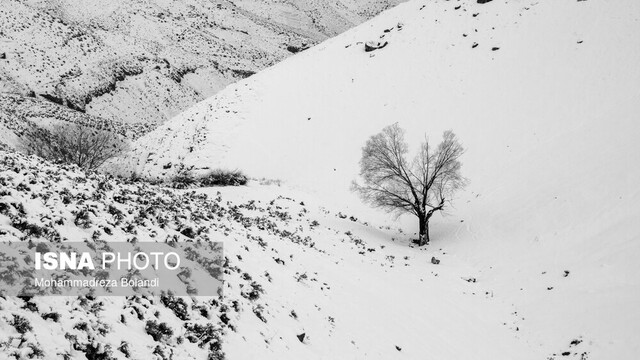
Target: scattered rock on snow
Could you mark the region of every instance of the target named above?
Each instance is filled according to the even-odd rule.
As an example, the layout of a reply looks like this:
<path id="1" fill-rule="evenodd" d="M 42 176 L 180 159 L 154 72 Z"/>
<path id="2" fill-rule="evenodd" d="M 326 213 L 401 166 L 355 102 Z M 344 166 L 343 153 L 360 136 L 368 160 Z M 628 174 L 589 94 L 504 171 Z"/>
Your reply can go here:
<path id="1" fill-rule="evenodd" d="M 304 338 L 305 340 L 306 333 L 301 333 L 303 334 L 296 335 L 298 339 L 301 343 L 304 343 Z"/>
<path id="2" fill-rule="evenodd" d="M 369 52 L 386 47 L 388 45 L 388 41 L 381 42 L 379 41 L 369 41 L 365 43 L 365 52 Z"/>

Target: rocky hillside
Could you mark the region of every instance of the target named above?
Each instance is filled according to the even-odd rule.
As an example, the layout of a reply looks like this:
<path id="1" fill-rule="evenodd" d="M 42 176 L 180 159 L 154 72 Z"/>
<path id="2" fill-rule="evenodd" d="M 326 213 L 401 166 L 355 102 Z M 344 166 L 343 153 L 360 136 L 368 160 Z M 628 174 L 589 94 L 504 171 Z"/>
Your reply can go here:
<path id="1" fill-rule="evenodd" d="M 39 129 L 52 129 L 59 125 L 70 124 L 113 132 L 123 139 L 132 140 L 144 134 L 150 130 L 150 125 L 141 123 L 133 124 L 119 123 L 77 111 L 68 108 L 39 98 L 27 97 L 15 94 L 3 93 L 0 97 L 0 143 L 9 148 L 24 150 L 24 146 L 29 142 L 28 134 L 32 134 Z"/>
<path id="2" fill-rule="evenodd" d="M 401 0 L 343 0 L 331 3 L 319 0 L 285 1 L 274 4 L 270 1 L 206 1 L 202 0 L 156 1 L 127 1 L 69 0 L 57 1 L 5 0 L 0 9 L 0 91 L 34 96 L 98 117 L 141 127 L 156 126 L 197 102 L 215 93 L 228 84 L 244 78 L 291 55 L 354 26 L 395 4 Z"/>

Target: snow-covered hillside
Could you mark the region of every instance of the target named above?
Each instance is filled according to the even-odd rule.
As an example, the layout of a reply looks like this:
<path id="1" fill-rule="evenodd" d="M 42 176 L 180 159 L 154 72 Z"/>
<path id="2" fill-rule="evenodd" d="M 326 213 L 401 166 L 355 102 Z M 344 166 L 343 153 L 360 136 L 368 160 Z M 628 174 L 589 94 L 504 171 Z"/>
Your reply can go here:
<path id="1" fill-rule="evenodd" d="M 50 129 L 56 125 L 72 123 L 93 128 L 111 131 L 124 138 L 133 139 L 149 132 L 150 126 L 141 123 L 137 124 L 115 123 L 111 121 L 67 108 L 63 106 L 40 99 L 13 94 L 5 93 L 0 95 L 0 143 L 10 148 L 23 150 L 28 138 L 28 134 L 37 129 Z"/>
<path id="2" fill-rule="evenodd" d="M 640 4 L 635 1 L 549 1 L 477 2 L 415 0 L 401 5 L 360 26 L 227 88 L 178 116 L 136 143 L 134 152 L 113 164 L 109 170 L 155 178 L 169 177 L 184 166 L 196 172 L 219 167 L 239 168 L 252 175 L 282 179 L 329 202 L 341 203 L 353 214 L 365 214 L 348 186 L 357 175 L 361 147 L 369 136 L 394 121 L 406 128 L 414 145 L 426 135 L 436 141 L 444 129 L 453 129 L 467 148 L 462 171 L 471 183 L 455 201 L 449 217 L 435 219 L 429 255 L 441 248 L 477 280 L 472 296 L 487 297 L 515 317 L 511 323 L 478 306 L 474 313 L 492 323 L 499 320 L 526 346 L 515 356 L 480 356 L 473 358 L 548 358 L 633 359 L 640 350 L 639 265 L 640 168 L 636 165 L 640 132 L 636 117 L 640 110 L 640 42 Z M 372 347 L 394 333 L 408 339 L 398 356 L 465 359 L 478 344 L 455 338 L 455 330 L 480 332 L 495 340 L 503 338 L 479 321 L 471 320 L 458 309 L 427 310 L 436 303 L 460 304 L 433 285 L 415 284 L 416 295 L 370 304 L 358 319 Z M 350 295 L 340 299 L 343 305 L 370 290 L 367 282 L 354 282 Z M 425 312 L 400 321 L 388 313 L 394 307 Z M 366 41 L 389 42 L 384 48 L 367 53 L 363 48 Z M 457 325 L 446 338 L 433 338 L 449 331 L 435 326 L 448 321 Z M 229 344 L 248 342 L 242 350 L 253 345 L 241 330 Z M 431 258 L 420 251 L 408 250 L 422 265 Z M 392 278 L 392 293 L 412 280 Z M 414 231 L 412 219 L 403 219 L 404 231 Z M 379 283 L 365 298 L 381 296 Z M 335 339 L 325 342 L 327 352 L 340 340 Z M 329 356 L 305 347 L 302 353 Z M 449 274 L 459 275 L 460 267 L 455 265 Z M 269 341 L 283 336 L 276 329 Z M 338 278 L 342 270 L 327 268 Z M 284 297 L 289 290 L 284 288 L 275 298 Z M 362 351 L 358 357 L 376 357 Z M 377 358 L 390 358 L 382 351 Z M 418 267 L 419 275 L 430 273 Z M 365 241 L 376 237 L 362 234 Z"/>
<path id="3" fill-rule="evenodd" d="M 442 250 L 411 248 L 403 231 L 357 219 L 357 215 L 324 206 L 324 202 L 307 194 L 282 187 L 254 182 L 248 187 L 174 190 L 139 182 L 129 182 L 98 175 L 85 175 L 74 167 L 56 165 L 14 153 L 0 152 L 0 237 L 6 241 L 46 239 L 50 241 L 111 241 L 200 240 L 223 241 L 225 249 L 224 276 L 224 296 L 219 299 L 196 297 L 0 297 L 0 357 L 38 358 L 171 359 L 264 359 L 423 358 L 424 354 L 450 359 L 486 358 L 537 359 L 545 352 L 517 337 L 517 326 L 522 326 L 515 306 L 507 304 L 486 285 L 472 282 L 478 271 Z M 154 338 L 149 323 L 166 324 L 172 333 Z M 437 266 L 428 261 L 434 255 L 443 262 Z M 580 343 L 576 350 L 589 352 L 591 347 Z"/>
<path id="4" fill-rule="evenodd" d="M 61 1 L 3 0 L 0 9 L 0 92 L 37 95 L 71 108 L 114 121 L 155 126 L 201 100 L 215 93 L 226 85 L 248 76 L 296 52 L 358 24 L 401 0 L 345 0 L 328 3 L 319 0 L 281 1 L 275 5 L 270 1 L 205 1 L 201 0 L 147 1 L 111 0 L 107 3 L 96 0 L 65 0 Z"/>

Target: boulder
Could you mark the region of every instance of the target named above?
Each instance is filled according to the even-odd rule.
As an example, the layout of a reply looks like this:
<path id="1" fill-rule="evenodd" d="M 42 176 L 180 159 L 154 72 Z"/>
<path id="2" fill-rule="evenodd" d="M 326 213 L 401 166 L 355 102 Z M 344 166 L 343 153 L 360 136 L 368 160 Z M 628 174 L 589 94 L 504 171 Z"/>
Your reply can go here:
<path id="1" fill-rule="evenodd" d="M 365 52 L 370 52 L 379 49 L 381 49 L 388 45 L 388 43 L 387 41 L 383 42 L 377 41 L 369 41 L 365 43 Z"/>
<path id="2" fill-rule="evenodd" d="M 305 340 L 306 333 L 301 333 L 303 334 L 296 335 L 299 341 L 303 343 L 304 343 L 304 338 Z"/>

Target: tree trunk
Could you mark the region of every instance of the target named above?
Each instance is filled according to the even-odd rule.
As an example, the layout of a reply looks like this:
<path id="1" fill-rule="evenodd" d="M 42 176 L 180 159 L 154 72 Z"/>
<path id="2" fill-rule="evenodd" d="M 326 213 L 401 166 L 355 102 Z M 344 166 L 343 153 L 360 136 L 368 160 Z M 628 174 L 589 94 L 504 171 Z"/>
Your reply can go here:
<path id="1" fill-rule="evenodd" d="M 429 234 L 429 221 L 435 211 L 440 211 L 441 207 L 437 208 L 430 209 L 426 214 L 419 216 L 419 243 L 418 241 L 419 246 L 427 245 L 430 241 Z"/>
<path id="2" fill-rule="evenodd" d="M 419 216 L 419 238 L 418 245 L 421 246 L 428 244 L 429 240 L 428 225 L 428 218 L 425 216 Z"/>

